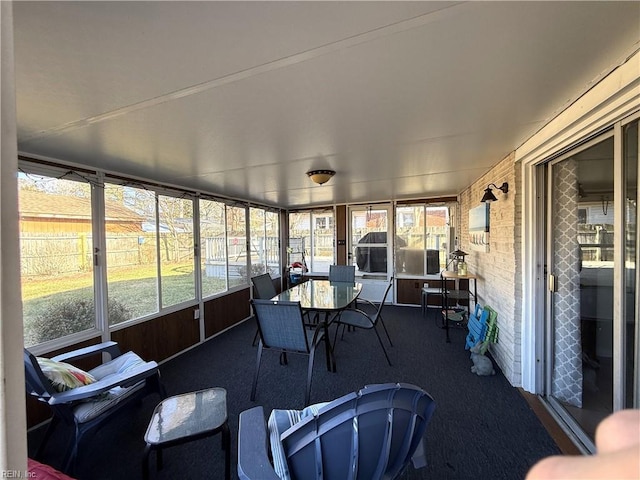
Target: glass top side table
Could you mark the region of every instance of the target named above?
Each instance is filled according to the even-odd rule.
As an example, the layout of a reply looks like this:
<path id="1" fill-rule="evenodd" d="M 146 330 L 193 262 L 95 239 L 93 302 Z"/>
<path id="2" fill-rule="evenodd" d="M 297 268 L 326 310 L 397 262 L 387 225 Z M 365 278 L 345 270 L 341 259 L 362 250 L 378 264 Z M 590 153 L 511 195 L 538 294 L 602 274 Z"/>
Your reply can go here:
<path id="1" fill-rule="evenodd" d="M 157 468 L 162 469 L 162 449 L 172 446 L 207 437 L 222 432 L 222 447 L 225 452 L 225 479 L 230 479 L 230 434 L 227 421 L 226 392 L 224 388 L 216 387 L 177 395 L 169 397 L 158 404 L 154 410 L 148 427 L 144 437 L 146 443 L 143 462 L 143 476 L 145 480 L 149 478 L 148 458 L 151 450 L 157 450 Z"/>

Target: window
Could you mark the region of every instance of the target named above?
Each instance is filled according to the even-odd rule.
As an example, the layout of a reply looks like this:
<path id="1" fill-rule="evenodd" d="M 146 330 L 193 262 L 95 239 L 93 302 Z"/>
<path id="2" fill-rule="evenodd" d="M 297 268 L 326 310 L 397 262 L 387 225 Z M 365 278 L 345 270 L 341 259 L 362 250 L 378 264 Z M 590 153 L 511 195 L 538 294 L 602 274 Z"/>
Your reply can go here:
<path id="1" fill-rule="evenodd" d="M 396 269 L 399 274 L 417 275 L 434 274 L 439 273 L 446 264 L 449 218 L 449 210 L 447 206 L 436 207 L 425 205 L 405 205 L 396 207 Z"/>
<path id="2" fill-rule="evenodd" d="M 321 214 L 315 216 L 315 226 L 316 230 L 325 229 L 333 229 L 333 215 Z"/>
<path id="3" fill-rule="evenodd" d="M 194 253 L 193 218 L 193 200 L 185 198 L 179 198 L 163 195 L 158 195 L 158 214 L 160 221 L 159 228 L 161 284 L 162 300 L 162 307 L 168 307 L 195 299 Z"/>
<path id="4" fill-rule="evenodd" d="M 273 277 L 279 276 L 279 225 L 278 216 L 276 213 L 257 208 L 250 208 L 250 215 L 251 260 L 251 277 L 267 272 Z"/>
<path id="5" fill-rule="evenodd" d="M 279 277 L 281 269 L 280 254 L 280 216 L 277 212 L 267 211 L 265 213 L 265 229 L 266 233 L 265 252 L 265 256 L 268 270 L 273 277 Z"/>
<path id="6" fill-rule="evenodd" d="M 330 265 L 334 263 L 334 240 L 333 217 L 333 212 L 325 212 L 315 213 L 312 213 L 313 221 L 322 220 L 321 224 L 324 225 L 320 228 L 315 228 L 313 232 L 313 242 L 311 246 L 311 270 L 317 272 L 328 272 Z"/>
<path id="7" fill-rule="evenodd" d="M 112 325 L 154 314 L 165 308 L 195 299 L 193 216 L 193 200 L 158 194 L 145 188 L 105 183 L 105 215 L 108 297 L 108 324 Z"/>
<path id="8" fill-rule="evenodd" d="M 199 203 L 200 215 L 200 249 L 202 296 L 206 297 L 223 292 L 227 289 L 227 270 L 225 205 L 219 202 L 201 199 Z"/>
<path id="9" fill-rule="evenodd" d="M 308 268 L 312 268 L 305 258 L 310 254 L 311 238 L 311 230 L 310 226 L 311 212 L 295 212 L 289 214 L 289 242 L 287 250 L 289 256 L 288 261 L 289 265 L 298 262 L 303 264 L 307 264 Z"/>
<path id="10" fill-rule="evenodd" d="M 146 189 L 106 183 L 105 188 L 105 209 L 106 261 L 107 270 L 109 323 L 111 325 L 153 314 L 159 312 L 157 241 L 157 226 L 155 208 L 155 193 Z"/>
<path id="11" fill-rule="evenodd" d="M 334 263 L 334 217 L 332 211 L 305 211 L 303 212 L 293 212 L 289 214 L 289 264 L 296 262 L 305 263 L 310 271 L 317 272 L 328 272 L 330 265 Z"/>
<path id="12" fill-rule="evenodd" d="M 91 185 L 82 178 L 67 174 L 65 178 L 21 173 L 18 178 L 21 276 L 24 328 L 24 343 L 26 347 L 96 328 L 96 315 L 94 299 L 94 287 L 92 210 Z"/>
<path id="13" fill-rule="evenodd" d="M 195 194 L 184 192 L 174 195 L 175 190 L 138 183 L 127 183 L 119 178 L 98 174 L 78 173 L 57 167 L 21 161 L 19 179 L 21 266 L 25 347 L 51 342 L 43 348 L 52 349 L 97 335 L 111 327 L 161 314 L 166 309 L 199 301 L 198 290 L 204 298 L 249 285 L 250 266 L 257 271 L 267 271 L 274 276 L 280 275 L 280 213 L 262 208 L 246 206 L 239 201 L 233 205 L 201 197 L 195 209 Z M 196 278 L 196 237 L 201 242 L 198 251 L 201 276 Z"/>
<path id="14" fill-rule="evenodd" d="M 248 244 L 247 240 L 246 219 L 246 208 L 226 205 L 226 212 L 227 254 L 228 281 L 229 288 L 248 284 L 247 257 L 247 248 Z"/>

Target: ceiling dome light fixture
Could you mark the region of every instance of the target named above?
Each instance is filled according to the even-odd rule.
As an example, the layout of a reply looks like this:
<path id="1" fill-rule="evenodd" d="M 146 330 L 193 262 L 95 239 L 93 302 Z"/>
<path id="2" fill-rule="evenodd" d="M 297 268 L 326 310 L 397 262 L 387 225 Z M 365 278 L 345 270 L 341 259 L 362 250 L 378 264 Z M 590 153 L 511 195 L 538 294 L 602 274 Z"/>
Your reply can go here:
<path id="1" fill-rule="evenodd" d="M 313 170 L 306 173 L 312 181 L 317 184 L 321 185 L 327 182 L 334 176 L 336 172 L 332 170 L 325 169 L 323 170 Z"/>
<path id="2" fill-rule="evenodd" d="M 483 191 L 485 192 L 481 200 L 482 203 L 487 203 L 497 201 L 496 197 L 493 193 L 491 186 L 502 191 L 505 195 L 508 191 L 508 184 L 509 183 L 505 182 L 499 187 L 492 183 L 488 185 L 488 187 Z"/>

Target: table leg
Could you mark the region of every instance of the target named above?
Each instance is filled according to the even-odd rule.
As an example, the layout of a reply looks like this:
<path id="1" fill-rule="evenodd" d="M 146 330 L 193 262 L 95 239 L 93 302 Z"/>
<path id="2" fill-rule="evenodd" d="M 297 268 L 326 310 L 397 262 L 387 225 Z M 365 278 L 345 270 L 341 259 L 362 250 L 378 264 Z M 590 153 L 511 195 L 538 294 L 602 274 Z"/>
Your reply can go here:
<path id="1" fill-rule="evenodd" d="M 444 315 L 443 313 L 444 323 L 444 327 L 446 334 L 446 343 L 450 343 L 449 328 L 448 309 L 449 311 L 448 293 L 447 288 L 446 281 L 443 276 L 441 278 L 443 293 L 444 303 L 443 307 Z"/>
<path id="2" fill-rule="evenodd" d="M 324 323 L 322 327 L 324 330 L 324 336 L 327 364 L 327 369 L 333 373 L 337 372 L 335 359 L 332 346 L 331 346 L 329 334 L 329 314 L 327 311 L 325 318 Z"/>
<path id="3" fill-rule="evenodd" d="M 160 448 L 158 448 L 156 452 L 157 468 L 159 470 L 161 470 L 163 467 L 163 456 L 162 449 Z"/>
<path id="4" fill-rule="evenodd" d="M 149 457 L 151 446 L 148 444 L 146 444 L 143 454 L 142 470 L 143 470 L 142 474 L 143 480 L 148 480 L 149 476 L 149 464 L 148 466 Z"/>

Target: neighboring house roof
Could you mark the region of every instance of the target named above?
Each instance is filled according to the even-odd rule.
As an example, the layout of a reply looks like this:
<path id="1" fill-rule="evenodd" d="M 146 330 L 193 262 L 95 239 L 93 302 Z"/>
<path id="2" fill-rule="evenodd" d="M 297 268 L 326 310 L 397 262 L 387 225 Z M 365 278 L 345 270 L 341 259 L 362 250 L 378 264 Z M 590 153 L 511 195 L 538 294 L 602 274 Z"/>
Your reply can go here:
<path id="1" fill-rule="evenodd" d="M 445 226 L 447 223 L 447 212 L 443 209 L 436 210 L 428 210 L 427 213 L 428 222 L 426 223 L 430 226 Z"/>
<path id="2" fill-rule="evenodd" d="M 74 219 L 91 220 L 91 202 L 90 198 L 67 195 L 58 195 L 40 191 L 32 190 L 21 190 L 19 194 L 19 212 L 22 217 L 33 217 L 67 219 Z M 105 204 L 105 209 L 107 213 L 106 221 L 111 222 L 115 221 L 142 222 L 145 218 L 126 207 L 117 203 L 107 200 Z"/>

